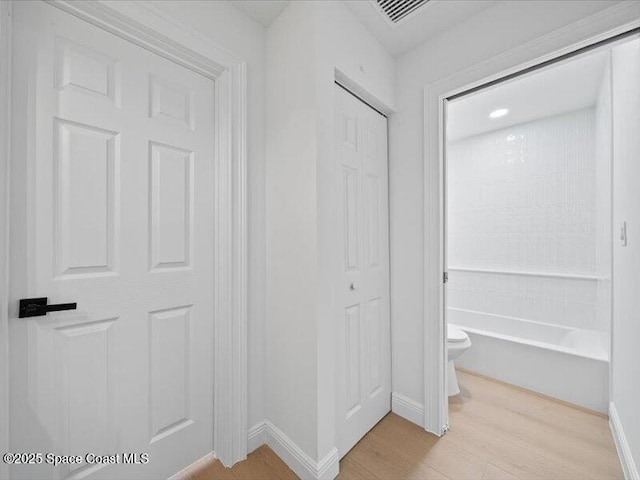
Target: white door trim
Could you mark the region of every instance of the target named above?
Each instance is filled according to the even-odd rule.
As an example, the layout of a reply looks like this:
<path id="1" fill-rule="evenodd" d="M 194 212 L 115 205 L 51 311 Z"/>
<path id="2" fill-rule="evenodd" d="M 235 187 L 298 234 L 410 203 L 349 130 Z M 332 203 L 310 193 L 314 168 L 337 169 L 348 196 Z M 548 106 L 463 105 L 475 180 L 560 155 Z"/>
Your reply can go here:
<path id="1" fill-rule="evenodd" d="M 10 107 L 11 101 L 11 2 L 0 2 L 0 180 L 0 235 L 0 449 L 3 453 L 9 451 L 9 343 L 8 320 L 9 267 L 9 174 L 11 135 L 10 125 L 11 113 Z M 0 462 L 0 478 L 9 478 L 9 468 L 7 464 Z"/>
<path id="2" fill-rule="evenodd" d="M 425 377 L 424 400 L 425 411 L 424 429 L 437 435 L 443 435 L 448 428 L 448 400 L 445 385 L 446 351 L 443 275 L 445 264 L 444 245 L 444 102 L 451 96 L 488 83 L 607 39 L 636 28 L 640 27 L 640 2 L 622 2 L 604 10 L 465 69 L 424 87 L 424 180 L 424 238 L 425 252 L 424 275 L 425 288 L 424 297 L 424 365 Z"/>
<path id="3" fill-rule="evenodd" d="M 203 35 L 183 25 L 153 6 L 139 1 L 126 2 L 46 0 L 52 5 L 215 81 L 215 129 L 216 151 L 215 168 L 216 216 L 215 261 L 214 376 L 214 449 L 217 456 L 227 467 L 247 457 L 247 306 L 247 243 L 246 142 L 246 65 L 243 59 L 221 48 Z M 8 225 L 9 153 L 10 135 L 8 118 L 11 93 L 9 86 L 11 54 L 10 38 L 11 18 L 11 2 L 3 1 L 0 5 L 0 85 L 7 87 L 0 90 L 0 161 L 0 225 Z M 9 452 L 8 425 L 9 420 L 8 403 L 8 337 L 7 272 L 9 245 L 7 232 L 2 230 L 0 238 L 0 340 L 0 385 L 2 393 L 0 400 L 0 450 Z M 7 467 L 0 462 L 0 477 L 8 477 Z"/>

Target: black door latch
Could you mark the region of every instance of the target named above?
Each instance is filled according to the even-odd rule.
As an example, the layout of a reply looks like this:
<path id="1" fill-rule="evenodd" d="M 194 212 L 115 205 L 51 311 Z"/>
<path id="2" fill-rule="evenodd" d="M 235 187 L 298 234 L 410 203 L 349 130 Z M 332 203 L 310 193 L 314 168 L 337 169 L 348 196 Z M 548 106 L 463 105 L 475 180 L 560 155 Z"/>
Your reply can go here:
<path id="1" fill-rule="evenodd" d="M 55 311 L 74 310 L 78 307 L 76 303 L 68 303 L 48 305 L 48 300 L 47 296 L 42 298 L 19 299 L 19 318 L 42 316 L 46 315 L 46 313 Z"/>

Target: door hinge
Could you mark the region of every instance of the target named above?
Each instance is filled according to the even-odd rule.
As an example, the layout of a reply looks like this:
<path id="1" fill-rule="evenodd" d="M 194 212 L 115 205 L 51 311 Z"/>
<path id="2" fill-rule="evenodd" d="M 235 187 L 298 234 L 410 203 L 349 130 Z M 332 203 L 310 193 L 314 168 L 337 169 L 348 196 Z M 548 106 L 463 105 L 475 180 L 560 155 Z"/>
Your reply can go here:
<path id="1" fill-rule="evenodd" d="M 443 272 L 443 283 L 445 283 L 445 285 L 448 281 L 448 272 L 444 271 L 446 272 Z"/>

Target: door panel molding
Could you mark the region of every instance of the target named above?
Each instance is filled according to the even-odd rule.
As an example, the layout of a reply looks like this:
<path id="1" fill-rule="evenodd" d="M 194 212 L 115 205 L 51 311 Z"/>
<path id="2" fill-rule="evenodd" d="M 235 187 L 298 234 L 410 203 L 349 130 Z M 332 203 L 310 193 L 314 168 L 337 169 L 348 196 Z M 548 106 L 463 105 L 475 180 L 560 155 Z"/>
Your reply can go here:
<path id="1" fill-rule="evenodd" d="M 246 136 L 246 64 L 243 59 L 214 44 L 210 39 L 182 24 L 153 6 L 141 2 L 67 1 L 45 1 L 56 7 L 208 78 L 214 80 L 215 150 L 215 227 L 214 260 L 216 265 L 214 295 L 215 302 L 214 323 L 214 448 L 216 456 L 228 467 L 247 457 L 247 247 Z M 7 226 L 9 217 L 9 175 L 10 117 L 11 1 L 0 2 L 0 142 L 0 177 L 6 180 L 0 184 L 0 225 Z M 0 450 L 9 451 L 9 429 L 8 320 L 14 312 L 7 303 L 9 288 L 8 268 L 9 246 L 8 228 L 0 232 L 0 389 Z M 0 463 L 0 477 L 8 477 L 8 467 Z"/>

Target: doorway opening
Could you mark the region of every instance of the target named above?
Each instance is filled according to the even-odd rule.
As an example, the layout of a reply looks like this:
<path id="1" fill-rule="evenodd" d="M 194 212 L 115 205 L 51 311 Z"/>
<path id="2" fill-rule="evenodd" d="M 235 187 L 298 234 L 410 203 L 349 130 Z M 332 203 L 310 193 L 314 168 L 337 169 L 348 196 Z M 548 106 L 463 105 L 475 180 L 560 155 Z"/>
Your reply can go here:
<path id="1" fill-rule="evenodd" d="M 613 224 L 614 117 L 617 102 L 622 101 L 624 91 L 616 91 L 616 78 L 623 74 L 624 50 L 640 40 L 625 37 L 517 76 L 511 76 L 445 100 L 444 197 L 444 267 L 448 277 L 444 291 L 447 367 L 445 383 L 449 398 L 470 393 L 456 379 L 456 367 L 502 381 L 604 415 L 609 408 L 613 274 L 613 242 L 626 242 L 623 224 L 619 239 Z"/>

